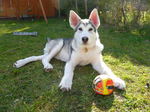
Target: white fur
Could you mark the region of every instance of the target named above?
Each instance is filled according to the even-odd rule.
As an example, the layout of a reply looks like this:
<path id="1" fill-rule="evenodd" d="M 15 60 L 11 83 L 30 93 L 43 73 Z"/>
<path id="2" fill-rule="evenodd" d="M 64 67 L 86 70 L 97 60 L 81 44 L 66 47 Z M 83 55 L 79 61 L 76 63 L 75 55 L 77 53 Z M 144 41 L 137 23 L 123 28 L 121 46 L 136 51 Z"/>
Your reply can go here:
<path id="1" fill-rule="evenodd" d="M 21 59 L 15 62 L 13 66 L 17 68 L 19 68 L 30 62 L 35 61 L 41 60 L 44 56 L 45 55 L 40 55 L 42 56 L 33 56 L 23 59 Z"/>
<path id="2" fill-rule="evenodd" d="M 59 52 L 63 45 L 63 41 L 62 40 L 58 42 L 56 46 L 52 49 L 51 50 L 50 54 L 49 52 L 45 52 L 44 58 L 42 58 L 42 62 L 44 66 L 44 69 L 53 69 L 53 66 L 49 63 L 51 59 L 55 56 L 57 56 L 55 55 Z M 46 49 L 45 47 L 45 51 L 47 51 L 47 49 L 51 48 L 51 45 L 49 45 L 49 47 L 48 45 Z"/>
<path id="3" fill-rule="evenodd" d="M 89 24 L 87 25 L 80 24 L 80 26 L 79 27 L 83 29 L 82 31 L 78 30 L 78 28 L 74 35 L 74 36 L 71 47 L 72 45 L 73 50 L 70 56 L 69 56 L 65 50 L 62 50 L 63 42 L 63 40 L 52 40 L 46 44 L 46 46 L 44 49 L 44 55 L 39 56 L 35 56 L 19 60 L 13 65 L 17 68 L 18 68 L 28 63 L 33 61 L 42 60 L 43 66 L 44 64 L 44 69 L 48 70 L 49 69 L 53 69 L 53 66 L 48 62 L 54 57 L 58 59 L 66 62 L 64 73 L 64 75 L 59 85 L 60 89 L 70 90 L 72 86 L 72 82 L 74 74 L 74 70 L 77 65 L 84 65 L 91 64 L 96 71 L 100 74 L 104 74 L 110 76 L 113 80 L 115 84 L 115 87 L 117 87 L 120 89 L 124 89 L 125 87 L 125 83 L 122 79 L 118 78 L 104 62 L 102 58 L 102 54 L 101 53 L 104 47 L 103 46 L 100 41 L 98 31 L 94 32 L 94 30 L 90 31 L 88 30 L 93 26 Z M 82 37 L 88 37 L 88 41 L 85 45 L 82 41 Z M 87 23 L 89 20 L 87 19 L 81 20 L 83 23 Z M 70 24 L 73 29 L 77 26 L 72 26 L 74 25 L 70 23 L 73 21 L 69 20 Z M 74 16 L 78 16 L 75 18 L 80 18 L 77 14 L 73 14 L 76 12 L 71 12 Z M 93 12 L 95 13 L 95 8 Z M 99 18 L 97 14 L 98 20 Z M 100 23 L 97 24 L 100 25 Z"/>

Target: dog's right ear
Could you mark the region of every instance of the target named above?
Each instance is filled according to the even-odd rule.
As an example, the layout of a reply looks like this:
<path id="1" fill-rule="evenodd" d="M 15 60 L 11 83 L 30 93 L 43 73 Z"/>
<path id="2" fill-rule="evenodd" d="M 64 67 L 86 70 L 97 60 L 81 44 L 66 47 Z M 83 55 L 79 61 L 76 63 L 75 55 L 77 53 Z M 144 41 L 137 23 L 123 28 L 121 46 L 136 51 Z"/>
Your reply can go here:
<path id="1" fill-rule="evenodd" d="M 69 21 L 70 25 L 74 30 L 76 28 L 79 23 L 81 19 L 73 10 L 70 10 Z"/>

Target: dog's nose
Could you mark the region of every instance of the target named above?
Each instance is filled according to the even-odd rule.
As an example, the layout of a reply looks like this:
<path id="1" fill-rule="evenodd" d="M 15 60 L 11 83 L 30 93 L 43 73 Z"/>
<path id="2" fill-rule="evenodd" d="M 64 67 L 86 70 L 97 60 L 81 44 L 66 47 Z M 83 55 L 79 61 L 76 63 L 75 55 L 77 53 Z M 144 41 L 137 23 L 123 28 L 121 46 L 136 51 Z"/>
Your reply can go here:
<path id="1" fill-rule="evenodd" d="M 82 39 L 83 43 L 87 43 L 88 39 L 88 37 L 82 37 Z"/>

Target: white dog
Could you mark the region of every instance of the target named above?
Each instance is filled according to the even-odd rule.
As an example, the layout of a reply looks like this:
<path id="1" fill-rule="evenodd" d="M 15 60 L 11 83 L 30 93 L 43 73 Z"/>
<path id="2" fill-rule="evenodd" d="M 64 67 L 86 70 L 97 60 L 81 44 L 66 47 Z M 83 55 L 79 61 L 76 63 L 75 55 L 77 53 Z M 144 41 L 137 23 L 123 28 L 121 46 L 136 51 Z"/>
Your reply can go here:
<path id="1" fill-rule="evenodd" d="M 58 39 L 54 40 L 48 39 L 48 41 L 44 49 L 44 55 L 38 56 L 33 56 L 23 59 L 19 60 L 13 65 L 17 68 L 18 68 L 28 63 L 33 61 L 42 60 L 42 62 L 46 71 L 53 69 L 53 66 L 49 63 L 52 58 L 55 58 L 66 62 L 64 73 L 64 75 L 59 85 L 60 89 L 65 90 L 70 90 L 72 86 L 72 82 L 74 73 L 73 73 L 76 66 L 79 65 L 84 65 L 91 64 L 96 71 L 100 74 L 103 74 L 108 75 L 112 78 L 114 82 L 116 87 L 120 89 L 124 89 L 125 87 L 125 83 L 122 79 L 118 78 L 104 62 L 101 53 L 103 49 L 103 45 L 101 44 L 97 30 L 100 25 L 100 22 L 98 14 L 97 9 L 94 9 L 91 13 L 89 17 L 89 19 L 81 19 L 75 12 L 71 10 L 70 12 L 69 21 L 70 25 L 74 30 L 75 31 L 74 38 L 68 39 Z"/>

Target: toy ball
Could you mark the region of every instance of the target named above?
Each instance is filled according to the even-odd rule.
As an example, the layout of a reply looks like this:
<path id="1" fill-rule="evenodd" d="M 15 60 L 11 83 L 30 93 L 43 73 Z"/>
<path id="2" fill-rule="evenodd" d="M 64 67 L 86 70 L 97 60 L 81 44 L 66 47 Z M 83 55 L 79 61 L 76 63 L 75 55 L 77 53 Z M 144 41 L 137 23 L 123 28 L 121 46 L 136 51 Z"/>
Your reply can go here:
<path id="1" fill-rule="evenodd" d="M 109 95 L 113 93 L 114 89 L 114 82 L 113 81 L 109 76 L 105 75 L 98 75 L 93 81 L 93 88 L 96 94 L 105 95 Z"/>

